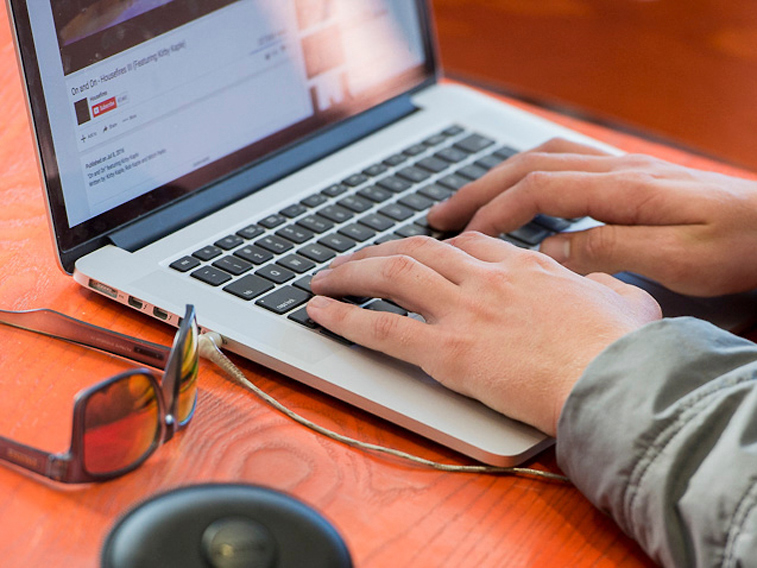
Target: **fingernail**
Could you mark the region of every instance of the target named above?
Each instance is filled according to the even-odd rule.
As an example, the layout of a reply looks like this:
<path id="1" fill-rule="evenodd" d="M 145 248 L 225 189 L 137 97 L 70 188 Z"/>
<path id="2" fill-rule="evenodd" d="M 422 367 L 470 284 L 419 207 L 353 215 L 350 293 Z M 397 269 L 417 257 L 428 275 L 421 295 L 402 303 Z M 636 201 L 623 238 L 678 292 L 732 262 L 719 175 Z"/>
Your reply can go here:
<path id="1" fill-rule="evenodd" d="M 315 296 L 308 301 L 308 306 L 317 309 L 322 309 L 328 307 L 331 301 L 329 298 L 322 296 Z"/>
<path id="2" fill-rule="evenodd" d="M 319 271 L 312 276 L 311 280 L 311 284 L 315 282 L 319 281 L 326 277 L 332 271 L 328 268 L 326 268 Z"/>
<path id="3" fill-rule="evenodd" d="M 447 200 L 445 200 L 435 204 L 428 210 L 428 214 L 433 215 L 437 212 L 444 209 L 447 202 Z"/>
<path id="4" fill-rule="evenodd" d="M 570 239 L 563 237 L 552 237 L 543 241 L 540 246 L 539 250 L 544 253 L 563 265 L 570 258 Z"/>
<path id="5" fill-rule="evenodd" d="M 341 265 L 345 263 L 351 259 L 354 255 L 354 253 L 348 253 L 338 256 L 332 260 L 329 266 L 333 268 Z"/>

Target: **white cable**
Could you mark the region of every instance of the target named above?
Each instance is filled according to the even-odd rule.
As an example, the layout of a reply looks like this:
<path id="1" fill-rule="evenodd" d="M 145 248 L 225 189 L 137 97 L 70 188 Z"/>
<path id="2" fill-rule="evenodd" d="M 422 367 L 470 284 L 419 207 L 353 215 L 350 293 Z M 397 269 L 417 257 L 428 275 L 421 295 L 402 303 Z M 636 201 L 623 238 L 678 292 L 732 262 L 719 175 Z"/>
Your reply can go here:
<path id="1" fill-rule="evenodd" d="M 296 422 L 329 438 L 353 447 L 365 450 L 383 453 L 442 471 L 472 473 L 516 474 L 533 476 L 550 480 L 569 482 L 568 478 L 564 476 L 531 468 L 513 467 L 503 467 L 484 465 L 465 465 L 445 464 L 426 459 L 394 449 L 357 440 L 327 429 L 299 415 L 283 405 L 277 400 L 262 390 L 248 379 L 221 350 L 219 346 L 223 343 L 221 336 L 213 332 L 207 332 L 200 335 L 199 340 L 199 350 L 200 356 L 214 363 L 235 381 L 253 392 L 267 403 Z"/>

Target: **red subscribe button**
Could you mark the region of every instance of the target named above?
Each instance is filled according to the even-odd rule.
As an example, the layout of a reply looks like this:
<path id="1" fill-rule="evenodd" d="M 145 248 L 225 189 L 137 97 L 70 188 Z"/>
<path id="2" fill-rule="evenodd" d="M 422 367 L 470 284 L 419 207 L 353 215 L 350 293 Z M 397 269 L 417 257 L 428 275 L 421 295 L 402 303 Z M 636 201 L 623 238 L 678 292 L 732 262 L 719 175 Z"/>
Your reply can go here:
<path id="1" fill-rule="evenodd" d="M 117 108 L 117 104 L 115 96 L 108 99 L 97 104 L 92 107 L 92 113 L 95 118 L 100 115 L 113 110 Z"/>

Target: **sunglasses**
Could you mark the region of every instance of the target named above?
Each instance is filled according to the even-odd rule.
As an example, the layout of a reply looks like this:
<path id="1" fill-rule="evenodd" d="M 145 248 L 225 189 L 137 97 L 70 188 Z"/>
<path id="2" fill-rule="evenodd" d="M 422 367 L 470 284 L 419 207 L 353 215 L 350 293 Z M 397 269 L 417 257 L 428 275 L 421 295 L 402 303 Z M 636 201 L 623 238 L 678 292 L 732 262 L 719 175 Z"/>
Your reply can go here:
<path id="1" fill-rule="evenodd" d="M 51 310 L 11 311 L 0 310 L 0 323 L 60 339 L 122 357 L 164 371 L 161 379 L 151 370 L 140 368 L 121 373 L 80 392 L 75 397 L 71 446 L 65 454 L 55 454 L 45 452 L 0 436 L 0 459 L 60 482 L 77 483 L 108 480 L 132 471 L 140 465 L 163 443 L 171 439 L 178 428 L 185 426 L 193 415 L 197 398 L 197 379 L 199 363 L 198 332 L 194 307 L 188 305 L 171 348 L 116 333 L 72 318 Z"/>

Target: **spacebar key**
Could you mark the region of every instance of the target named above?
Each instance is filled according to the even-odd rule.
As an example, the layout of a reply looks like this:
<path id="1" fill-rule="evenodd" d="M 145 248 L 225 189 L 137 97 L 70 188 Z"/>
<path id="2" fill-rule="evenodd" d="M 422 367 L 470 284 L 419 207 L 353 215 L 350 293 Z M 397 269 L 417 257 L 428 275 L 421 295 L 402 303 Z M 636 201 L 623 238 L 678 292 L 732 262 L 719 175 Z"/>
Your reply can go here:
<path id="1" fill-rule="evenodd" d="M 289 286 L 285 286 L 262 298 L 255 303 L 278 314 L 283 314 L 307 302 L 312 296 L 303 290 Z"/>

